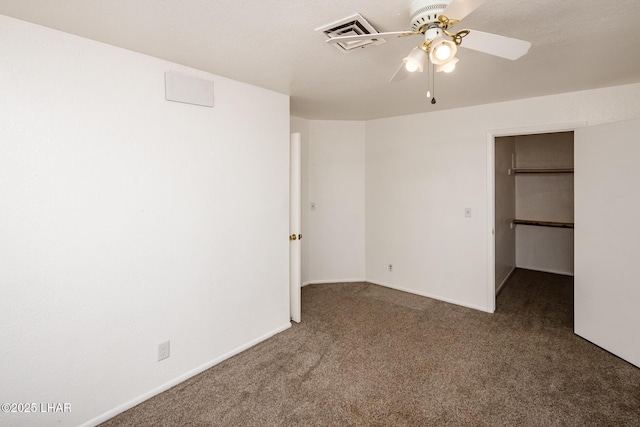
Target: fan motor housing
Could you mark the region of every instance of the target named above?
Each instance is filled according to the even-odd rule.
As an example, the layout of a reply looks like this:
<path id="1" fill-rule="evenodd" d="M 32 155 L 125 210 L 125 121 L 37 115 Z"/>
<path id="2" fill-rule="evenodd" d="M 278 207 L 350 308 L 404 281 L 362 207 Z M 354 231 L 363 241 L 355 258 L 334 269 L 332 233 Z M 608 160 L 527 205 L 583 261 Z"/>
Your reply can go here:
<path id="1" fill-rule="evenodd" d="M 438 20 L 438 16 L 441 15 L 445 8 L 450 4 L 452 0 L 414 0 L 410 7 L 410 21 L 412 30 L 417 31 L 424 26 L 435 22 Z"/>

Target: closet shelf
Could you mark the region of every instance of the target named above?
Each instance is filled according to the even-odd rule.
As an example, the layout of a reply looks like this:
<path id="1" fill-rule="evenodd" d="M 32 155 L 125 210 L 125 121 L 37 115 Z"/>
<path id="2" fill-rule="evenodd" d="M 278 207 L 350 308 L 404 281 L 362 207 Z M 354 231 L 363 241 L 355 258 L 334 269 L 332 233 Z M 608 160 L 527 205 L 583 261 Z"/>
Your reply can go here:
<path id="1" fill-rule="evenodd" d="M 574 222 L 558 222 L 540 221 L 532 220 L 514 219 L 513 224 L 529 225 L 536 226 L 552 227 L 561 228 L 574 228 Z"/>
<path id="2" fill-rule="evenodd" d="M 548 173 L 574 173 L 574 168 L 570 167 L 565 168 L 513 168 L 512 170 L 515 174 Z"/>

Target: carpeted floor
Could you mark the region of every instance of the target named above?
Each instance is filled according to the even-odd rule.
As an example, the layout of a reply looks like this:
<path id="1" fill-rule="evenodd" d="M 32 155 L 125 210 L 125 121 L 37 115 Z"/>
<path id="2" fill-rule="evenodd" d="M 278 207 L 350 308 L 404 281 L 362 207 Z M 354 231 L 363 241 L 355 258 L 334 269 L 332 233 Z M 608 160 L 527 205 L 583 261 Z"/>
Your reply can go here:
<path id="1" fill-rule="evenodd" d="M 570 277 L 517 269 L 498 297 L 496 314 L 489 314 L 365 283 L 310 285 L 302 290 L 303 322 L 104 423 L 102 427 L 115 426 L 640 426 L 640 369 L 616 357 L 573 334 L 573 283 Z"/>

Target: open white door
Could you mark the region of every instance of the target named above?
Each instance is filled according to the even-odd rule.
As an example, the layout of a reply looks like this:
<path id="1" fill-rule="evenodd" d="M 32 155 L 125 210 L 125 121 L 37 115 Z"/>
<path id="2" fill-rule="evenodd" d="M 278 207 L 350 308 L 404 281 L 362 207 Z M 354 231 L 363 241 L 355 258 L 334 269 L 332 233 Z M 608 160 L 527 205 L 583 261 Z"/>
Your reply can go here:
<path id="1" fill-rule="evenodd" d="M 301 211 L 300 213 L 301 199 L 301 138 L 299 133 L 293 133 L 290 139 L 290 228 L 289 232 L 290 246 L 290 315 L 292 320 L 298 323 L 301 321 L 301 241 Z"/>
<path id="2" fill-rule="evenodd" d="M 640 166 L 640 144 L 638 140 L 640 133 L 640 119 L 577 129 L 575 133 L 575 262 L 574 321 L 575 333 L 640 368 L 640 270 L 638 266 L 640 259 Z"/>

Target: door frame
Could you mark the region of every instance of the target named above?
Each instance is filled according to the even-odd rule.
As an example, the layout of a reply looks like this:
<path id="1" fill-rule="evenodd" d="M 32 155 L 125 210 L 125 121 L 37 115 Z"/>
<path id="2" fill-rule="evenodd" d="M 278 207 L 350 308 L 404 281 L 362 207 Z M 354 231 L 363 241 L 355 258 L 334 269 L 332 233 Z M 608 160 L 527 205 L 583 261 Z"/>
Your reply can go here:
<path id="1" fill-rule="evenodd" d="M 494 313 L 496 306 L 495 273 L 495 138 L 499 137 L 562 132 L 574 131 L 579 128 L 586 127 L 587 122 L 574 122 L 570 123 L 566 123 L 539 125 L 505 129 L 495 129 L 487 131 L 487 239 L 487 312 Z"/>

